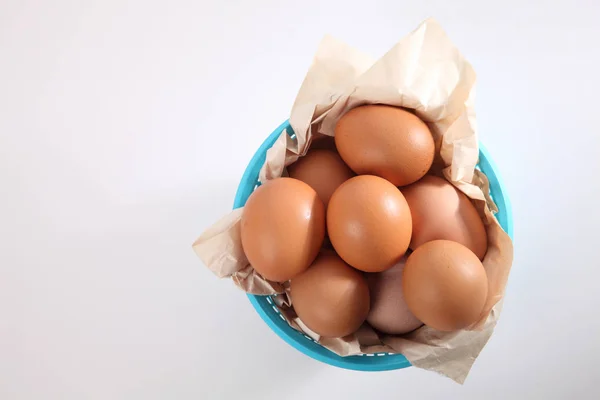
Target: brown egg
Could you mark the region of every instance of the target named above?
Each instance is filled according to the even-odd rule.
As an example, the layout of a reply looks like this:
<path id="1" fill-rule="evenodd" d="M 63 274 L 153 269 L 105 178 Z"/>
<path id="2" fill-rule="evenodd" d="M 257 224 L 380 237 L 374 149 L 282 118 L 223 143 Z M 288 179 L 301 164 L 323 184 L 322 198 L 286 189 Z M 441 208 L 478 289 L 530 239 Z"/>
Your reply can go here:
<path id="1" fill-rule="evenodd" d="M 401 108 L 383 105 L 367 105 L 355 108 L 346 113 L 338 122 L 335 129 L 335 143 L 341 158 L 358 174 L 368 174 L 380 176 L 397 186 L 403 186 L 414 182 L 424 176 L 431 167 L 434 157 L 435 144 L 431 133 L 427 125 L 415 115 Z"/>
<path id="2" fill-rule="evenodd" d="M 408 257 L 403 274 L 403 287 L 405 300 L 413 314 L 427 325 L 441 331 L 452 331 L 462 329 L 477 321 L 482 312 L 487 298 L 488 288 L 488 282 L 485 270 L 481 262 L 474 253 L 464 246 L 458 243 L 446 240 L 434 240 L 419 247 Z"/>
<path id="3" fill-rule="evenodd" d="M 370 175 L 362 175 L 350 179 L 341 185 L 334 193 L 330 200 L 327 212 L 327 228 L 329 237 L 334 248 L 341 258 L 353 267 L 366 272 L 378 272 L 388 269 L 398 262 L 405 253 L 410 241 L 412 226 L 410 211 L 402 194 L 394 185 L 382 178 Z"/>
<path id="4" fill-rule="evenodd" d="M 410 247 L 414 250 L 426 242 L 439 239 L 451 240 L 463 244 L 476 254 L 479 259 L 483 259 L 487 250 L 487 235 L 484 224 L 477 211 L 466 195 L 457 189 L 445 179 L 433 176 L 427 176 L 417 182 L 401 189 L 411 210 L 413 225 L 412 237 Z"/>
<path id="5" fill-rule="evenodd" d="M 337 152 L 334 139 L 332 136 L 320 135 L 313 135 L 313 139 L 310 146 L 310 150 L 319 149 L 324 149 L 333 151 Z"/>
<path id="6" fill-rule="evenodd" d="M 310 150 L 305 156 L 300 158 L 293 164 L 288 167 L 288 172 L 290 177 L 297 179 L 306 183 L 316 191 L 326 207 L 333 192 L 345 181 L 354 176 L 353 171 L 347 166 L 336 152 L 322 149 Z"/>
<path id="7" fill-rule="evenodd" d="M 309 269 L 292 279 L 290 285 L 290 294 L 295 312 L 305 325 L 320 335 L 326 337 L 344 337 L 354 332 L 362 325 L 369 311 L 369 292 L 367 282 L 361 273 L 349 266 L 333 252 L 322 252 Z"/>
<path id="8" fill-rule="evenodd" d="M 325 207 L 315 191 L 305 183 L 291 178 L 279 178 L 265 182 L 252 193 L 244 208 L 241 219 L 241 241 L 245 254 L 253 268 L 265 278 L 277 282 L 284 282 L 308 268 L 316 257 L 323 242 L 325 231 Z"/>
<path id="9" fill-rule="evenodd" d="M 404 299 L 402 284 L 402 276 L 405 264 L 406 256 L 399 263 L 384 272 L 367 274 L 371 301 L 370 306 L 370 311 L 367 317 L 367 322 L 374 328 L 384 333 L 391 334 L 404 334 L 415 330 L 423 324 L 420 320 L 415 317 L 409 309 Z"/>

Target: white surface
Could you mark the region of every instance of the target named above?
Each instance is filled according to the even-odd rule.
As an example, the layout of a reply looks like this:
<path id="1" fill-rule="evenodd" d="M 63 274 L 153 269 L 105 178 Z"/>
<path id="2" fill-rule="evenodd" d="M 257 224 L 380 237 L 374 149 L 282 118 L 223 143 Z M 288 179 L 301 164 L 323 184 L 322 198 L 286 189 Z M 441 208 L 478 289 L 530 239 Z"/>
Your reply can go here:
<path id="1" fill-rule="evenodd" d="M 598 123 L 600 4 L 596 1 L 501 1 L 263 1 L 51 1 L 1 0 L 0 5 L 0 375 L 0 399 L 26 399 L 334 399 L 454 398 L 459 399 L 598 398 L 600 347 L 598 244 L 600 173 Z M 377 57 L 429 15 L 437 18 L 479 73 L 477 108 L 481 136 L 500 167 L 514 204 L 516 255 L 501 322 L 463 387 L 432 373 L 414 369 L 382 373 L 356 373 L 323 365 L 295 351 L 271 332 L 232 283 L 215 279 L 193 254 L 190 243 L 215 220 L 229 211 L 241 173 L 258 145 L 287 115 L 321 36 L 328 32 Z"/>

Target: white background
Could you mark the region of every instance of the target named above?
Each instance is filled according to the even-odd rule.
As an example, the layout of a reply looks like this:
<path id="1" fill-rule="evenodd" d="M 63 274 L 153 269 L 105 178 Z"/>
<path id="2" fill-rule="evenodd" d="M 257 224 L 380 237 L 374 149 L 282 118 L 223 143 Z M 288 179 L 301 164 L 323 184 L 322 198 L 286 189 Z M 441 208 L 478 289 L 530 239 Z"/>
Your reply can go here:
<path id="1" fill-rule="evenodd" d="M 600 146 L 598 125 L 600 82 L 600 4 L 597 0 L 545 1 L 315 1 L 254 0 L 250 1 L 63 1 L 0 0 L 0 399 L 32 399 L 390 399 L 415 398 L 468 399 L 599 398 L 600 302 L 598 249 Z M 350 372 L 321 364 L 295 351 L 270 331 L 231 282 L 217 280 L 194 255 L 190 245 L 203 230 L 230 210 L 237 184 L 249 159 L 266 136 L 286 118 L 321 37 L 327 32 L 377 57 L 429 16 L 436 17 L 478 72 L 477 109 L 480 135 L 500 168 L 514 206 L 516 250 L 502 318 L 464 386 L 417 368 L 381 373 Z"/>

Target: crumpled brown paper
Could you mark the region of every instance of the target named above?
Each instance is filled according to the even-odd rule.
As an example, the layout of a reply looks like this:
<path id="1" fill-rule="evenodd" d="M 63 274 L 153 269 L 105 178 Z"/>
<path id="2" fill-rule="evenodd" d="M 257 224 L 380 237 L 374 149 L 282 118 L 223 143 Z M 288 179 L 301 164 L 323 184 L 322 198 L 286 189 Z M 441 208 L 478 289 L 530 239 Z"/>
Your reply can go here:
<path id="1" fill-rule="evenodd" d="M 512 242 L 492 214 L 498 210 L 489 195 L 489 184 L 484 174 L 475 169 L 479 152 L 474 107 L 475 72 L 447 37 L 436 21 L 429 19 L 379 59 L 375 61 L 331 37 L 324 37 L 295 101 L 290 117 L 295 139 L 284 131 L 268 152 L 259 177 L 263 181 L 283 176 L 285 168 L 307 152 L 313 140 L 326 136 L 333 136 L 335 124 L 344 113 L 358 105 L 378 103 L 410 108 L 429 125 L 437 145 L 436 166 L 440 174 L 471 198 L 486 226 L 488 237 L 488 250 L 483 263 L 489 280 L 489 296 L 480 320 L 468 330 L 446 333 L 425 326 L 407 335 L 399 336 L 380 336 L 365 323 L 354 335 L 337 339 L 320 338 L 297 318 L 286 292 L 288 285 L 270 282 L 259 276 L 248 263 L 241 246 L 239 227 L 241 209 L 235 210 L 204 233 L 192 246 L 205 264 L 219 277 L 231 277 L 237 285 L 248 293 L 275 295 L 275 303 L 290 325 L 318 341 L 322 345 L 342 356 L 380 352 L 400 352 L 416 367 L 436 371 L 460 383 L 464 382 L 472 365 L 491 335 L 499 317 L 504 292 L 513 258 Z"/>

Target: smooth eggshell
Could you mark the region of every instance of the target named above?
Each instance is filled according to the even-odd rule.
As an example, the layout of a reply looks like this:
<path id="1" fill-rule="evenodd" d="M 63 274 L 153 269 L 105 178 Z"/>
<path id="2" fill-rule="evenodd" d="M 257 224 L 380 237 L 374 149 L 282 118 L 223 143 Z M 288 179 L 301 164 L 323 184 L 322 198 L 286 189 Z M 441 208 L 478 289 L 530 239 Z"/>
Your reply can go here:
<path id="1" fill-rule="evenodd" d="M 306 269 L 316 257 L 323 242 L 325 234 L 325 207 L 315 191 L 306 183 L 290 178 L 278 178 L 266 182 L 255 190 L 249 198 L 244 208 L 241 219 L 241 241 L 245 254 L 253 268 L 265 278 L 277 282 L 285 282 Z"/>
<path id="2" fill-rule="evenodd" d="M 369 175 L 362 175 L 350 179 L 343 183 L 334 193 L 330 200 L 327 210 L 327 228 L 329 237 L 334 248 L 341 258 L 353 267 L 366 272 L 378 272 L 388 269 L 398 262 L 407 250 L 410 240 L 412 228 L 411 214 L 406 201 L 398 188 L 383 178 Z"/>
<path id="3" fill-rule="evenodd" d="M 369 286 L 371 303 L 370 310 L 367 321 L 372 327 L 384 333 L 391 334 L 404 334 L 413 331 L 423 324 L 409 309 L 404 299 L 402 284 L 402 276 L 406 259 L 404 256 L 399 263 L 384 272 L 367 274 L 367 279 Z"/>
<path id="4" fill-rule="evenodd" d="M 341 117 L 335 128 L 335 144 L 342 159 L 358 174 L 368 174 L 375 175 L 385 178 L 396 186 L 403 186 L 415 182 L 427 173 L 431 166 L 434 159 L 435 143 L 432 135 L 427 125 L 414 114 L 401 108 L 384 105 L 366 105 L 354 108 Z"/>
<path id="5" fill-rule="evenodd" d="M 416 183 L 401 189 L 411 211 L 413 226 L 412 237 L 410 247 L 414 250 L 426 242 L 440 239 L 451 240 L 463 244 L 476 254 L 479 259 L 483 259 L 487 250 L 487 234 L 481 218 L 468 197 L 443 178 L 428 175 Z"/>
<path id="6" fill-rule="evenodd" d="M 324 337 L 344 337 L 354 332 L 362 325 L 369 311 L 369 290 L 366 280 L 362 274 L 349 266 L 333 252 L 322 252 L 309 269 L 292 279 L 290 283 L 290 295 L 295 312 L 304 324 L 313 331 Z"/>
<path id="7" fill-rule="evenodd" d="M 337 152 L 334 139 L 332 136 L 329 136 L 317 134 L 313 134 L 312 139 L 310 146 L 310 150 L 319 149 L 324 149 L 333 151 Z"/>
<path id="8" fill-rule="evenodd" d="M 338 154 L 334 151 L 322 149 L 311 150 L 287 168 L 290 177 L 297 179 L 306 183 L 316 191 L 326 208 L 334 191 L 344 182 L 355 175 L 351 169 L 346 165 Z"/>
<path id="9" fill-rule="evenodd" d="M 413 314 L 427 325 L 441 331 L 452 331 L 465 328 L 477 321 L 482 313 L 488 295 L 488 284 L 486 272 L 481 262 L 474 253 L 464 246 L 458 243 L 446 240 L 437 240 L 426 243 L 418 248 L 408 257 L 403 274 L 403 287 L 405 300 Z"/>

